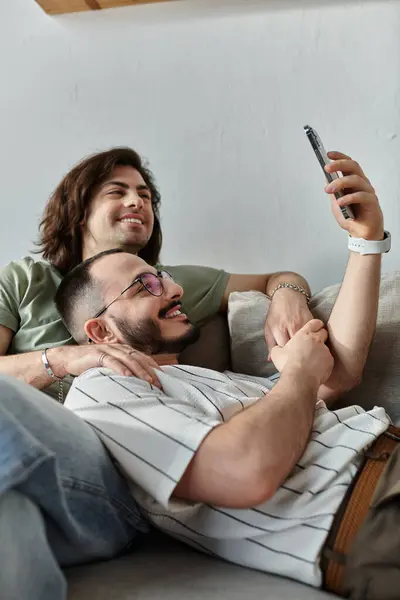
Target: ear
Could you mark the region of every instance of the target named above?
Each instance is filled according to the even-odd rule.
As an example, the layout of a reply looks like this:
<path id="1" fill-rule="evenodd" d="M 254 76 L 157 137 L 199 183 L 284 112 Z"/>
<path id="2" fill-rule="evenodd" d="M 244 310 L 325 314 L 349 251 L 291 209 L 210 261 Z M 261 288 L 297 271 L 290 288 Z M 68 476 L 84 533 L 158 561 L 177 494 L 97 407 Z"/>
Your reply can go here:
<path id="1" fill-rule="evenodd" d="M 112 329 L 108 325 L 107 321 L 101 318 L 96 319 L 91 319 L 86 322 L 84 327 L 86 335 L 93 343 L 98 344 L 103 344 L 116 343 L 120 342 Z"/>

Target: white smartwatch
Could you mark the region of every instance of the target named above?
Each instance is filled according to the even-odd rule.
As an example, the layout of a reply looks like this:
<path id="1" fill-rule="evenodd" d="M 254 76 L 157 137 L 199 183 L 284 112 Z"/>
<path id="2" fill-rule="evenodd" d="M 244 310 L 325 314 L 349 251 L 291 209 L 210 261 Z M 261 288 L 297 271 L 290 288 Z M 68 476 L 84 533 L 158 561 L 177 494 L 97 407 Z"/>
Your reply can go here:
<path id="1" fill-rule="evenodd" d="M 366 240 L 362 238 L 354 238 L 349 235 L 348 240 L 348 249 L 354 252 L 356 252 L 362 255 L 381 254 L 389 252 L 391 248 L 391 233 L 385 230 L 383 240 Z"/>

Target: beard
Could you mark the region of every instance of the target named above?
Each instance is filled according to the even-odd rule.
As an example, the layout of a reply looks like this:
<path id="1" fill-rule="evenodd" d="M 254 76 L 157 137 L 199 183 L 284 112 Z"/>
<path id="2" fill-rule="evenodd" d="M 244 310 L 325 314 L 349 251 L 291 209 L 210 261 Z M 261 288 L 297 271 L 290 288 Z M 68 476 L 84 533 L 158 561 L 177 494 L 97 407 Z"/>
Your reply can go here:
<path id="1" fill-rule="evenodd" d="M 116 324 L 126 343 L 132 347 L 148 355 L 165 353 L 178 354 L 185 348 L 199 339 L 200 335 L 200 329 L 188 321 L 188 331 L 180 336 L 175 338 L 167 339 L 163 338 L 159 325 L 152 318 L 143 319 L 133 325 L 124 319 L 113 317 L 113 319 Z"/>

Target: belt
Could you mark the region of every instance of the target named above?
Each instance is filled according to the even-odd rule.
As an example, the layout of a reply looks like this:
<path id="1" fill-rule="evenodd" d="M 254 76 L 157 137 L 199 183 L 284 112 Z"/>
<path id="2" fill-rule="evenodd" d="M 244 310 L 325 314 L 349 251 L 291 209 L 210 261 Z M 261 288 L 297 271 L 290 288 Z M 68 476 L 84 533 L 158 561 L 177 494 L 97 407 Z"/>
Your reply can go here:
<path id="1" fill-rule="evenodd" d="M 345 560 L 356 535 L 365 520 L 379 479 L 384 470 L 388 460 L 400 441 L 400 429 L 389 425 L 389 429 L 377 438 L 365 455 L 365 460 L 351 489 L 336 517 L 323 552 L 325 558 L 322 562 L 322 568 L 324 576 L 324 588 L 334 594 L 343 595 L 342 585 L 345 566 Z"/>

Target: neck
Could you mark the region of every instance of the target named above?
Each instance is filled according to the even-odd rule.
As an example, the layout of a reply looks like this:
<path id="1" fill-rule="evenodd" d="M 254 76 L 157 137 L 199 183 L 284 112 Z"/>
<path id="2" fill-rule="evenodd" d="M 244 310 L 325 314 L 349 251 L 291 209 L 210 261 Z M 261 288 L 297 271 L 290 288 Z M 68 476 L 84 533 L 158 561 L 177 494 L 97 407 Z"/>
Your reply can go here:
<path id="1" fill-rule="evenodd" d="M 82 250 L 82 262 L 96 255 L 101 252 L 118 248 L 129 254 L 137 255 L 140 250 L 135 246 L 107 243 L 101 244 L 103 245 L 92 243 L 84 243 Z"/>

